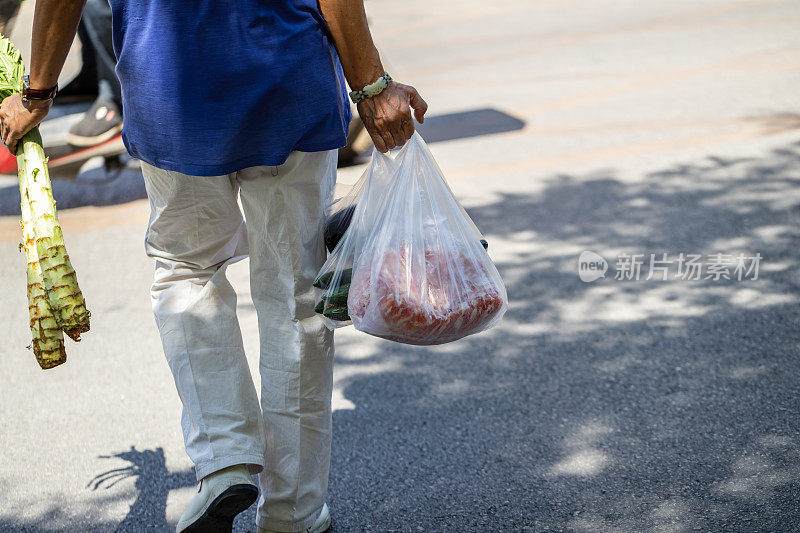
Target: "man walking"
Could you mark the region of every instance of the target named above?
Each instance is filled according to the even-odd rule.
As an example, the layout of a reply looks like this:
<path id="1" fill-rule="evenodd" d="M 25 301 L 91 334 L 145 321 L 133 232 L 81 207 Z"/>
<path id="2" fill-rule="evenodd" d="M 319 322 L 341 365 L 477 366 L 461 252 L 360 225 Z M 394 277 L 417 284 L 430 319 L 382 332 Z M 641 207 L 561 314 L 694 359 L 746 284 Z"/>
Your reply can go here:
<path id="1" fill-rule="evenodd" d="M 178 532 L 230 531 L 233 518 L 256 500 L 258 492 L 249 475 L 258 472 L 261 491 L 256 515 L 259 532 L 327 531 L 331 516 L 325 504 L 330 454 L 333 335 L 314 312 L 313 279 L 325 256 L 322 235 L 323 211 L 332 194 L 336 176 L 336 149 L 344 145 L 350 116 L 344 78 L 354 90 L 350 93 L 377 148 L 384 151 L 403 144 L 413 134 L 412 110 L 420 123 L 427 107 L 414 88 L 390 81 L 370 36 L 362 0 L 239 0 L 233 3 L 216 0 L 112 0 L 114 44 L 124 113 L 123 138 L 130 153 L 141 160 L 151 209 L 145 251 L 157 261 L 151 301 L 163 346 L 183 407 L 181 422 L 187 452 L 195 466 L 200 488 L 178 524 Z M 0 134 L 12 153 L 20 137 L 44 118 L 83 8 L 83 0 L 36 0 L 29 84 L 23 95 L 7 98 L 0 107 Z M 259 322 L 261 390 L 260 406 L 246 360 L 236 314 L 236 294 L 225 276 L 226 266 L 250 254 L 251 291 Z M 240 194 L 246 225 L 236 200 Z"/>

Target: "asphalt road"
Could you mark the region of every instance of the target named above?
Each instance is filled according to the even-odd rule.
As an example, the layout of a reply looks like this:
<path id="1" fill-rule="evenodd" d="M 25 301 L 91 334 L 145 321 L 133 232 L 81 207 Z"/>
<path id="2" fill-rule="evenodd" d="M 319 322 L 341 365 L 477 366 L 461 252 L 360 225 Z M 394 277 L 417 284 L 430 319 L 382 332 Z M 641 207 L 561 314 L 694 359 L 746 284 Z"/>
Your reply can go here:
<path id="1" fill-rule="evenodd" d="M 410 347 L 372 338 L 347 328 L 337 332 L 334 438 L 329 499 L 337 531 L 800 532 L 800 289 L 800 31 L 800 4 L 792 1 L 738 0 L 624 2 L 608 0 L 394 2 L 371 0 L 367 6 L 377 40 L 394 78 L 417 86 L 430 103 L 432 150 L 455 191 L 490 242 L 490 252 L 507 284 L 511 307 L 502 327 L 441 347 Z M 150 313 L 147 292 L 153 268 L 142 249 L 147 203 L 108 197 L 109 183 L 98 185 L 99 207 L 64 209 L 61 216 L 70 252 L 93 315 L 93 328 L 80 344 L 70 344 L 68 364 L 42 372 L 29 352 L 23 257 L 17 253 L 16 217 L 0 217 L 0 274 L 4 280 L 0 388 L 0 531 L 170 531 L 194 491 L 193 471 L 183 451 L 178 423 L 179 403 Z M 667 254 L 673 261 L 681 253 L 702 255 L 708 268 L 710 253 L 761 255 L 758 280 L 615 280 L 620 254 Z M 256 377 L 256 321 L 248 298 L 246 262 L 232 268 L 244 336 Z M 578 255 L 587 249 L 598 253 L 610 263 L 606 277 L 586 284 L 578 278 Z M 254 531 L 252 510 L 237 518 L 236 531 Z M 13 205 L 13 183 L 0 190 L 0 205 Z M 353 183 L 363 167 L 341 170 L 340 182 Z"/>

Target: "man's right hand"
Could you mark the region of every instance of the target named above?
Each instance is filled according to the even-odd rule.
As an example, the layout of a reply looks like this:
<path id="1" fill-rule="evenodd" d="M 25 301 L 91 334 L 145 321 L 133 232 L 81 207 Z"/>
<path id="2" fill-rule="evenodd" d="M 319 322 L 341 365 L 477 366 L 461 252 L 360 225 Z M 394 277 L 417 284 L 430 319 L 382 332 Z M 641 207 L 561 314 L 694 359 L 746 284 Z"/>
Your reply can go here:
<path id="1" fill-rule="evenodd" d="M 414 87 L 391 81 L 384 91 L 374 97 L 365 99 L 358 103 L 357 109 L 364 125 L 371 137 L 375 146 L 380 152 L 384 153 L 393 148 L 403 146 L 411 137 L 415 131 L 412 110 L 415 118 L 421 124 L 424 120 L 424 115 L 428 108 L 427 104 L 422 98 Z"/>
<path id="2" fill-rule="evenodd" d="M 15 155 L 18 141 L 28 132 L 40 123 L 46 116 L 52 104 L 52 100 L 31 100 L 23 101 L 19 93 L 5 98 L 0 106 L 0 137 L 11 153 Z"/>

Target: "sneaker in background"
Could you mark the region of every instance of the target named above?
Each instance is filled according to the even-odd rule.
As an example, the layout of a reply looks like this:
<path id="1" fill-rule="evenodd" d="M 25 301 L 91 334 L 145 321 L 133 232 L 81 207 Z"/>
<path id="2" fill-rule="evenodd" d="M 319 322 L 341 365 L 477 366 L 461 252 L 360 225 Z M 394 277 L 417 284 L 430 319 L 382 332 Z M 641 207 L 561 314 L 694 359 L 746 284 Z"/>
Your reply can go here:
<path id="1" fill-rule="evenodd" d="M 120 107 L 110 98 L 99 97 L 79 122 L 72 126 L 67 135 L 67 142 L 73 146 L 84 147 L 94 146 L 112 138 L 122 131 L 122 116 Z"/>

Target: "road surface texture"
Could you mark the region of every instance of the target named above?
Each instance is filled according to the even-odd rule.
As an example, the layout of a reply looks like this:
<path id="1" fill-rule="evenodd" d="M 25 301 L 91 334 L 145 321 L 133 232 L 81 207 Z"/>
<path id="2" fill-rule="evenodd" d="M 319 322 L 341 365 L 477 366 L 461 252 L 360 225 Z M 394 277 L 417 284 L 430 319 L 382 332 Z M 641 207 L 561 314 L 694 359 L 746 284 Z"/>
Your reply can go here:
<path id="1" fill-rule="evenodd" d="M 503 324 L 494 330 L 440 347 L 412 347 L 375 339 L 348 328 L 337 332 L 334 438 L 329 497 L 335 532 L 510 531 L 539 532 L 800 532 L 800 251 L 800 3 L 788 0 L 681 0 L 638 2 L 606 0 L 404 1 L 370 0 L 367 7 L 376 39 L 394 78 L 417 86 L 430 105 L 430 146 L 452 187 L 490 243 L 489 250 L 505 279 L 512 304 Z M 30 352 L 23 257 L 16 251 L 19 232 L 14 215 L 0 218 L 0 274 L 4 283 L 0 385 L 0 531 L 140 532 L 171 531 L 195 488 L 192 466 L 185 455 L 178 424 L 179 403 L 151 315 L 148 293 L 153 267 L 142 251 L 147 202 L 108 196 L 115 185 L 82 180 L 57 185 L 56 195 L 102 205 L 63 210 L 62 219 L 70 253 L 92 313 L 93 327 L 80 344 L 68 344 L 69 362 L 58 369 L 41 372 Z M 240 295 L 239 312 L 256 380 L 256 318 L 248 293 L 245 261 L 229 271 Z M 709 279 L 716 254 L 762 256 L 757 277 Z M 666 273 L 649 267 L 649 253 L 675 261 L 681 252 L 702 256 L 702 280 L 677 280 L 677 262 Z M 583 283 L 578 275 L 578 255 L 588 249 L 609 261 L 605 278 Z M 640 280 L 615 280 L 621 254 L 645 254 Z M 254 531 L 252 509 L 236 520 L 236 531 Z M 16 203 L 13 182 L 0 189 L 2 206 Z M 364 165 L 340 171 L 342 184 L 355 182 Z"/>

